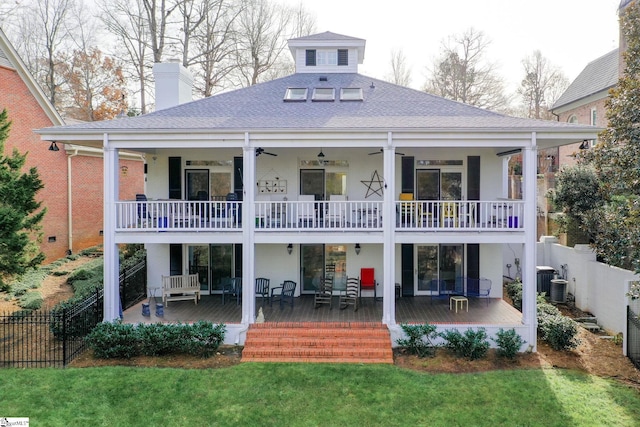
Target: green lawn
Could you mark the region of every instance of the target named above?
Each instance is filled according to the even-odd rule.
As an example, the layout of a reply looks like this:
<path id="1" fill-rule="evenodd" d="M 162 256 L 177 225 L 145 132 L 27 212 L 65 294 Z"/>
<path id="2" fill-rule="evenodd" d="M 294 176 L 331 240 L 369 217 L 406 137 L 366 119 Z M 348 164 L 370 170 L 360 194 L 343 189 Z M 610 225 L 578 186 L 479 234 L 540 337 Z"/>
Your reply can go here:
<path id="1" fill-rule="evenodd" d="M 0 370 L 0 417 L 29 417 L 31 426 L 242 426 L 559 426 L 638 426 L 640 422 L 640 393 L 611 381 L 575 372 L 560 370 L 531 370 L 497 371 L 479 374 L 426 374 L 384 365 L 278 364 L 247 363 L 224 369 L 204 370 L 111 367 L 91 368 Z"/>

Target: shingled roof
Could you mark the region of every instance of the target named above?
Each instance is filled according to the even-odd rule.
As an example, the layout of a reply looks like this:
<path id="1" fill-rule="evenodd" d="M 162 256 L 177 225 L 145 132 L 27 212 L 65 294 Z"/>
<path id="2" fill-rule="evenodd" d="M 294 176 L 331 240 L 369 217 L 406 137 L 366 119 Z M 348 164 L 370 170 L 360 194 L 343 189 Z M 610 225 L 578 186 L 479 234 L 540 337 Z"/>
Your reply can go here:
<path id="1" fill-rule="evenodd" d="M 589 63 L 554 104 L 552 110 L 558 109 L 569 104 L 602 91 L 606 91 L 616 85 L 618 80 L 618 48 Z"/>
<path id="2" fill-rule="evenodd" d="M 143 116 L 80 124 L 56 128 L 62 131 L 100 131 L 123 132 L 141 130 L 171 131 L 182 130 L 272 130 L 341 129 L 382 129 L 386 130 L 403 129 L 549 129 L 566 128 L 569 124 L 550 121 L 515 118 L 435 96 L 424 92 L 400 86 L 354 73 L 330 74 L 298 73 L 282 78 L 210 97 L 147 114 Z M 308 88 L 308 96 L 304 102 L 288 102 L 283 99 L 287 88 Z M 312 101 L 313 89 L 319 87 L 336 88 L 335 101 Z M 340 88 L 363 88 L 363 101 L 340 101 Z"/>

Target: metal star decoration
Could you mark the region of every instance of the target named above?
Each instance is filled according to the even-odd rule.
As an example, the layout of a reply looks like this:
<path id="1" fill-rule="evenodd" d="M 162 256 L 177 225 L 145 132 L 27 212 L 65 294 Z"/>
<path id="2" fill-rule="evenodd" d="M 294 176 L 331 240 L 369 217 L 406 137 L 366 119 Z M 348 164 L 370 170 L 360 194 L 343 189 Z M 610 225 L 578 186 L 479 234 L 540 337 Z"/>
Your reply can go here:
<path id="1" fill-rule="evenodd" d="M 367 198 L 375 194 L 383 197 L 384 181 L 379 175 L 376 169 L 372 174 L 371 179 L 368 181 L 362 180 L 361 182 L 367 187 L 367 191 L 365 197 Z"/>

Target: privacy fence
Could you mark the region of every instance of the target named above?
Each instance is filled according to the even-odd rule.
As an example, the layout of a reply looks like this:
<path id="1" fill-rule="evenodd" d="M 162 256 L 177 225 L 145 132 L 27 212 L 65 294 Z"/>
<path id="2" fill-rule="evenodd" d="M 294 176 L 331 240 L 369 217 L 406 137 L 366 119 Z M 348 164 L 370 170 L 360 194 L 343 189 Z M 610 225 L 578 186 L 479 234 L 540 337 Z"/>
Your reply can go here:
<path id="1" fill-rule="evenodd" d="M 103 289 L 98 289 L 95 293 L 71 306 L 47 311 L 41 310 L 31 311 L 23 310 L 11 313 L 0 313 L 0 367 L 64 367 L 86 349 L 85 336 L 103 319 Z M 126 269 L 120 276 L 120 295 L 123 309 L 131 307 L 146 297 L 146 260 Z"/>

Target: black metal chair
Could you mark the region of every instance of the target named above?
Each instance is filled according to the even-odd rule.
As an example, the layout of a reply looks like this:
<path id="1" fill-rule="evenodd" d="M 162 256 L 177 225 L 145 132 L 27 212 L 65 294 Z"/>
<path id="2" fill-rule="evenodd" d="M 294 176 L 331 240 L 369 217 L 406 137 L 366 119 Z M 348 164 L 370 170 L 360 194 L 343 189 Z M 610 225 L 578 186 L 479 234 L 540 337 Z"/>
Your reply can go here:
<path id="1" fill-rule="evenodd" d="M 285 303 L 289 303 L 293 309 L 294 303 L 294 296 L 297 283 L 293 281 L 289 280 L 285 280 L 280 286 L 276 287 L 271 290 L 270 302 L 270 306 L 272 307 L 274 300 L 279 302 L 280 308 L 282 309 Z M 275 292 L 279 290 L 278 294 Z"/>
<path id="2" fill-rule="evenodd" d="M 339 305 L 341 309 L 345 309 L 350 305 L 354 305 L 354 311 L 357 311 L 358 307 L 359 293 L 359 288 L 360 280 L 356 277 L 347 277 L 345 293 L 340 296 Z"/>
<path id="3" fill-rule="evenodd" d="M 148 221 L 147 206 L 147 198 L 145 194 L 136 194 L 136 201 L 139 202 L 145 202 L 143 203 L 137 203 L 137 212 L 140 223 L 142 224 Z"/>
<path id="4" fill-rule="evenodd" d="M 241 300 L 242 294 L 242 278 L 238 277 L 232 278 L 222 278 L 222 304 L 225 305 L 225 294 L 236 298 L 238 306 Z"/>
<path id="5" fill-rule="evenodd" d="M 333 293 L 333 276 L 329 277 L 325 277 L 321 283 L 316 291 L 314 299 L 314 308 L 318 308 L 319 305 L 324 304 L 328 304 L 331 310 L 332 307 Z"/>
<path id="6" fill-rule="evenodd" d="M 270 279 L 264 278 L 255 278 L 255 291 L 256 297 L 261 295 L 262 301 L 262 306 L 264 306 L 265 297 L 268 301 L 270 294 L 269 296 L 270 288 Z"/>

